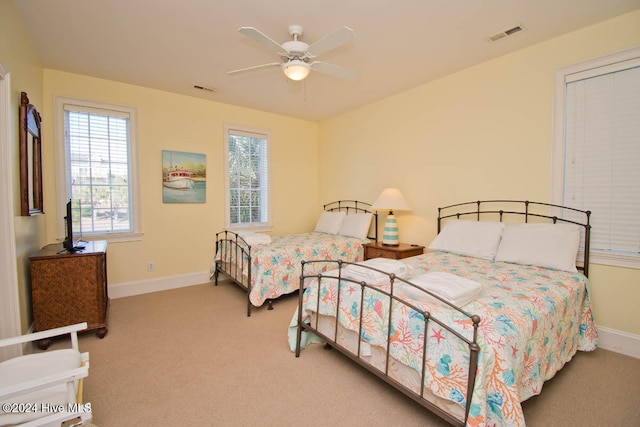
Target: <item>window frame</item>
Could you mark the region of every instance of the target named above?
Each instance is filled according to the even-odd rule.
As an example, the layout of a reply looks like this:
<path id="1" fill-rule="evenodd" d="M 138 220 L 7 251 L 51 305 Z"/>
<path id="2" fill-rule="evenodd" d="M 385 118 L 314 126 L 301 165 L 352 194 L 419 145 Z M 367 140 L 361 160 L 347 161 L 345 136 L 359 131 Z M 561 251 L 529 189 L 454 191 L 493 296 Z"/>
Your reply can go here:
<path id="1" fill-rule="evenodd" d="M 57 184 L 57 231 L 61 241 L 65 236 L 65 226 L 66 204 L 68 200 L 66 177 L 64 123 L 65 105 L 73 105 L 86 109 L 93 109 L 108 115 L 110 111 L 120 115 L 125 114 L 129 115 L 129 173 L 131 193 L 132 231 L 123 232 L 119 231 L 112 231 L 104 233 L 95 233 L 83 234 L 82 238 L 86 240 L 106 240 L 110 242 L 138 241 L 142 239 L 141 204 L 139 186 L 139 175 L 137 137 L 137 108 L 129 106 L 119 105 L 62 96 L 54 96 L 54 125 L 55 133 L 54 138 L 56 154 L 55 159 L 55 164 Z"/>
<path id="2" fill-rule="evenodd" d="M 592 76 L 604 75 L 621 67 L 621 63 L 640 60 L 640 46 L 560 68 L 555 71 L 554 82 L 553 128 L 552 149 L 551 184 L 551 203 L 562 205 L 564 193 L 564 176 L 565 148 L 566 102 L 567 94 L 566 87 L 568 78 L 581 74 Z M 640 269 L 640 254 L 618 254 L 598 251 L 591 248 L 590 263 L 637 269 Z M 582 256 L 582 248 L 579 255 Z"/>
<path id="3" fill-rule="evenodd" d="M 225 202 L 225 229 L 232 230 L 270 231 L 272 228 L 272 170 L 271 165 L 272 139 L 270 130 L 254 128 L 246 126 L 224 123 L 224 142 L 223 159 Z M 250 223 L 239 225 L 231 224 L 230 201 L 230 182 L 229 159 L 229 136 L 235 132 L 242 134 L 266 139 L 267 143 L 266 153 L 267 159 L 266 163 L 267 171 L 267 184 L 266 188 L 267 194 L 267 202 L 266 206 L 267 212 L 267 221 L 264 223 Z"/>

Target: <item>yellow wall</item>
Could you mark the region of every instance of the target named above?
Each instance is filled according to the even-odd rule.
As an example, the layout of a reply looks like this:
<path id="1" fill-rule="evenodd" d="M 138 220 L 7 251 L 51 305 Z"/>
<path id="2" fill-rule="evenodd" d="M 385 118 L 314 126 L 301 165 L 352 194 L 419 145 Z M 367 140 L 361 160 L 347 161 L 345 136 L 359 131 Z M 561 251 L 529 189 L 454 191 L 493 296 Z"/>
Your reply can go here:
<path id="1" fill-rule="evenodd" d="M 94 101 L 137 107 L 138 128 L 137 132 L 140 186 L 142 198 L 142 223 L 144 235 L 141 241 L 108 244 L 109 285 L 207 271 L 213 258 L 215 233 L 224 229 L 223 134 L 224 122 L 271 130 L 272 136 L 272 148 L 271 152 L 274 234 L 308 231 L 315 223 L 315 219 L 322 208 L 318 195 L 318 127 L 316 123 L 121 83 L 46 69 L 44 75 L 43 119 L 52 121 L 54 95 L 87 99 Z M 206 154 L 207 186 L 205 204 L 163 204 L 162 199 L 162 150 L 173 150 Z M 52 127 L 48 126 L 44 134 L 46 143 L 43 155 L 45 185 L 44 189 L 45 207 L 51 214 L 47 215 L 47 241 L 53 242 L 62 237 L 58 231 L 56 209 L 56 181 Z M 146 272 L 147 261 L 154 261 L 156 271 Z"/>
<path id="2" fill-rule="evenodd" d="M 412 207 L 411 213 L 396 213 L 402 242 L 429 244 L 436 234 L 437 207 L 458 202 L 497 198 L 549 201 L 550 194 L 553 85 L 554 71 L 561 67 L 635 46 L 640 45 L 640 11 L 636 11 L 470 68 L 321 123 L 320 199 L 330 199 L 353 193 L 365 200 L 374 200 L 384 187 L 399 187 Z M 640 335 L 640 317 L 635 306 L 640 299 L 640 271 L 591 265 L 591 280 L 594 311 L 598 325 Z"/>
<path id="3" fill-rule="evenodd" d="M 20 217 L 19 181 L 18 114 L 21 91 L 27 92 L 30 101 L 40 111 L 42 103 L 42 64 L 22 23 L 20 16 L 15 8 L 13 1 L 3 0 L 0 3 L 0 61 L 10 76 L 11 120 L 11 151 L 13 168 L 12 172 L 13 182 L 13 203 L 18 277 L 21 331 L 26 332 L 31 324 L 31 302 L 28 281 L 28 256 L 39 249 L 45 242 L 45 216 L 41 215 L 30 217 Z M 47 122 L 42 124 L 47 127 Z"/>

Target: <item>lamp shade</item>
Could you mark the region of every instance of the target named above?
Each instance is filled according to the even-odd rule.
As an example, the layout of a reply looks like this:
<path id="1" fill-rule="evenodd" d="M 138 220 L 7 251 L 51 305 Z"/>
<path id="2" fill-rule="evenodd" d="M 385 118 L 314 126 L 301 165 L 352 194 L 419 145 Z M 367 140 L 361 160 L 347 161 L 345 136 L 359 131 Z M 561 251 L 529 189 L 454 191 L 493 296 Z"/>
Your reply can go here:
<path id="1" fill-rule="evenodd" d="M 282 65 L 282 69 L 285 75 L 291 80 L 298 81 L 302 80 L 306 78 L 310 72 L 310 68 L 308 64 L 300 60 L 295 59 L 287 62 Z"/>
<path id="2" fill-rule="evenodd" d="M 393 211 L 406 210 L 410 210 L 411 209 L 407 201 L 397 188 L 387 188 L 381 193 L 371 207 L 373 210 L 388 210 L 389 212 L 384 226 L 383 239 L 382 241 L 383 245 L 394 246 L 399 245 L 399 237 L 397 223 Z"/>
<path id="3" fill-rule="evenodd" d="M 385 188 L 372 205 L 371 208 L 375 210 L 385 210 L 394 211 L 407 210 L 411 210 L 410 206 L 404 197 L 401 193 L 397 188 Z"/>

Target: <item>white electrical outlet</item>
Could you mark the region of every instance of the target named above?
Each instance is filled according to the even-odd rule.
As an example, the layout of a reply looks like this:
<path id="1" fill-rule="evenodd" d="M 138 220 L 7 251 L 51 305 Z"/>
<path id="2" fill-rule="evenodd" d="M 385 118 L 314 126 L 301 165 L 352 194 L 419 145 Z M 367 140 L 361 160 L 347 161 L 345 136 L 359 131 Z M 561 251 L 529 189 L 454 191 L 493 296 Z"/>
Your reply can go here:
<path id="1" fill-rule="evenodd" d="M 147 271 L 150 272 L 155 271 L 155 262 L 153 261 L 148 261 L 147 264 Z"/>

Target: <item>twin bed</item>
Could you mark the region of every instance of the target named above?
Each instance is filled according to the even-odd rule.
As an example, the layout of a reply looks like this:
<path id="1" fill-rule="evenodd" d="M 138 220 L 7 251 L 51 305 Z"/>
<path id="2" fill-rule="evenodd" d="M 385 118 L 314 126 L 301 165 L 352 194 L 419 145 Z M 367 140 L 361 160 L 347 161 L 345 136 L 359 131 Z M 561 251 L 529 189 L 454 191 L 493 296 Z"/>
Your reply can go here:
<path id="1" fill-rule="evenodd" d="M 211 276 L 217 287 L 219 275 L 229 278 L 247 293 L 247 316 L 251 315 L 252 306 L 259 307 L 266 302 L 271 310 L 273 300 L 283 295 L 298 291 L 300 287 L 301 261 L 311 259 L 338 259 L 348 261 L 361 261 L 365 255 L 363 245 L 371 240 L 377 240 L 377 214 L 371 211 L 368 203 L 352 200 L 341 200 L 326 204 L 313 232 L 270 237 L 262 233 L 248 233 L 225 231 L 216 234 L 216 255 L 211 267 Z M 318 265 L 306 271 L 316 273 L 327 267 Z"/>
<path id="2" fill-rule="evenodd" d="M 346 260 L 312 256 L 303 263 L 300 281 L 299 305 L 289 327 L 289 346 L 298 358 L 303 348 L 314 342 L 324 342 L 454 425 L 480 426 L 491 425 L 525 426 L 521 402 L 541 392 L 542 385 L 570 360 L 577 350 L 590 351 L 596 348 L 597 332 L 592 314 L 588 290 L 589 240 L 590 235 L 589 212 L 544 203 L 499 200 L 463 203 L 439 209 L 438 234 L 426 254 L 400 260 L 375 259 L 356 263 Z M 580 244 L 584 248 L 576 265 Z"/>

